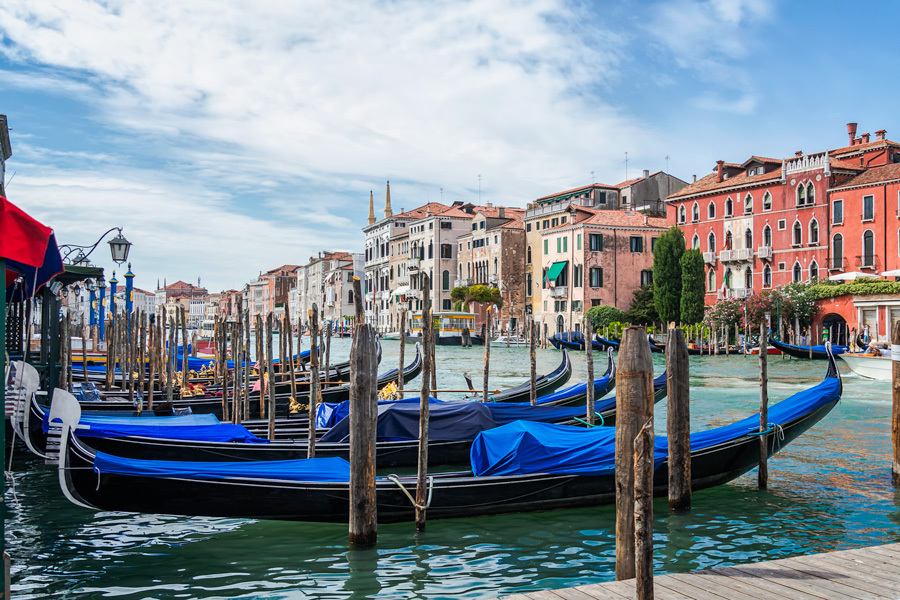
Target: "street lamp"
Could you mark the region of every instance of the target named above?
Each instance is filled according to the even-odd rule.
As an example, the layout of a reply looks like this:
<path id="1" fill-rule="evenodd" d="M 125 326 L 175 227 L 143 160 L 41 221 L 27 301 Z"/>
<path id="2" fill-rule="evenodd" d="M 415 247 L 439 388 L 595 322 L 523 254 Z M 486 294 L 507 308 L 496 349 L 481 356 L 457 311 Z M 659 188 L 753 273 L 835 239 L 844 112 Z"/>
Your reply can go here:
<path id="1" fill-rule="evenodd" d="M 116 263 L 121 264 L 125 262 L 132 244 L 123 236 L 120 228 L 116 237 L 109 241 L 111 251 L 112 259 Z"/>
<path id="2" fill-rule="evenodd" d="M 126 261 L 130 248 L 132 244 L 123 236 L 121 227 L 113 227 L 103 233 L 97 241 L 92 245 L 84 245 L 66 244 L 59 247 L 63 262 L 73 264 L 84 266 L 88 264 L 88 258 L 104 238 L 113 231 L 118 231 L 118 235 L 109 242 L 112 260 L 118 264 L 122 264 Z"/>

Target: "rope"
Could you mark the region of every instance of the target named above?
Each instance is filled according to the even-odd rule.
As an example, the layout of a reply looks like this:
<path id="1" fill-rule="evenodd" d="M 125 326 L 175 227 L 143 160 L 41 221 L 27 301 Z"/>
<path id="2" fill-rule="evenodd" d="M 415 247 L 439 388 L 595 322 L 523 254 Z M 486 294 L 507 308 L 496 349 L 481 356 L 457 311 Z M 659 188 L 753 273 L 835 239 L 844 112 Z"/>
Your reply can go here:
<path id="1" fill-rule="evenodd" d="M 600 426 L 604 426 L 605 422 L 605 420 L 602 414 L 598 412 L 595 411 L 595 416 L 599 417 L 600 419 Z"/>
<path id="2" fill-rule="evenodd" d="M 585 420 L 582 419 L 578 417 L 573 417 L 576 421 L 585 425 L 590 428 L 594 427 L 594 425 Z"/>
<path id="3" fill-rule="evenodd" d="M 425 510 L 431 505 L 433 487 L 433 476 L 428 476 L 428 495 L 426 503 L 422 505 L 417 504 L 415 500 L 405 487 L 401 483 L 397 475 L 393 474 L 387 476 L 388 479 L 396 484 L 407 497 L 416 509 Z"/>

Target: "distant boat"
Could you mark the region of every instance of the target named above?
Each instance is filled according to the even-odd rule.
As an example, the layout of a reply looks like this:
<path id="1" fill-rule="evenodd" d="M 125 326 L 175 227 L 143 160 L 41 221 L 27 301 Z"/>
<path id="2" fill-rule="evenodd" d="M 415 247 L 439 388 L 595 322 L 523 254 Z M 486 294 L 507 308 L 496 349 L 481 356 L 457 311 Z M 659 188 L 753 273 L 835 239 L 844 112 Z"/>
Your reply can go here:
<path id="1" fill-rule="evenodd" d="M 846 353 L 838 355 L 838 358 L 842 359 L 853 372 L 864 377 L 880 381 L 892 381 L 893 372 L 892 369 L 892 361 L 890 357 L 878 356 L 870 356 L 859 353 Z"/>
<path id="2" fill-rule="evenodd" d="M 526 347 L 529 345 L 528 340 L 523 337 L 513 335 L 509 336 L 505 335 L 501 335 L 490 342 L 492 346 Z"/>

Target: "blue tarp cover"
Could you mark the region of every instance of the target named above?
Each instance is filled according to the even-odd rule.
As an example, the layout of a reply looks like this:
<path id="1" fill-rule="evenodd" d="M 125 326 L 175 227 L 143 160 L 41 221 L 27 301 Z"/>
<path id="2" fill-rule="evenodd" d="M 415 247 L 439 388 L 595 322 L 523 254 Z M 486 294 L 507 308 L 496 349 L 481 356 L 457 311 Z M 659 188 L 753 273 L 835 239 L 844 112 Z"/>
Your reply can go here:
<path id="1" fill-rule="evenodd" d="M 79 423 L 132 424 L 136 423 L 152 425 L 183 426 L 211 425 L 220 423 L 215 414 L 194 414 L 182 416 L 140 416 L 142 417 L 94 414 L 85 410 L 81 415 Z M 48 416 L 44 414 L 45 426 Z"/>
<path id="2" fill-rule="evenodd" d="M 436 402 L 430 402 L 429 433 L 429 441 L 454 441 L 473 440 L 481 432 L 498 426 L 485 404 L 474 402 Z M 416 440 L 419 435 L 419 403 L 395 402 L 379 406 L 376 430 L 376 440 Z M 349 438 L 349 416 L 336 424 L 320 439 L 324 442 L 339 442 Z"/>
<path id="3" fill-rule="evenodd" d="M 543 404 L 553 402 L 560 402 L 578 396 L 586 396 L 587 383 L 585 382 L 576 384 L 564 389 L 540 397 L 536 399 L 537 404 Z M 610 379 L 607 375 L 595 379 L 594 386 L 595 393 L 606 394 L 610 383 Z M 515 403 L 519 405 L 525 403 Z"/>
<path id="4" fill-rule="evenodd" d="M 94 471 L 103 474 L 113 474 L 167 478 L 191 478 L 213 480 L 237 477 L 245 478 L 321 482 L 349 482 L 349 462 L 340 458 L 321 458 L 273 461 L 213 462 L 167 461 L 132 459 L 118 457 L 97 451 L 94 461 Z"/>
<path id="5" fill-rule="evenodd" d="M 470 456 L 473 473 L 477 476 L 510 475 L 536 473 L 595 475 L 611 474 L 614 470 L 615 458 L 615 428 L 598 428 L 586 429 L 561 425 L 517 421 L 508 425 L 484 432 L 474 441 Z M 798 393 L 768 409 L 769 424 L 783 424 L 840 398 L 840 381 L 835 378 L 827 378 L 818 385 Z M 732 424 L 691 435 L 691 451 L 699 450 L 740 438 L 759 428 L 759 418 L 757 414 Z M 668 457 L 667 437 L 657 436 L 655 440 L 655 462 L 657 467 Z"/>
<path id="6" fill-rule="evenodd" d="M 806 345 L 797 345 L 779 342 L 779 344 L 804 352 L 809 352 L 810 346 Z M 832 345 L 832 351 L 834 355 L 842 354 L 849 351 L 849 346 Z M 817 352 L 826 353 L 827 351 L 825 345 L 812 345 L 812 350 Z"/>
<path id="7" fill-rule="evenodd" d="M 82 415 L 76 433 L 82 437 L 115 437 L 136 436 L 167 439 L 203 441 L 257 443 L 267 443 L 265 439 L 258 438 L 241 425 L 236 425 L 219 422 L 215 415 L 195 415 L 164 417 L 124 417 L 89 415 Z M 43 421 L 43 428 L 46 433 L 49 427 L 49 415 L 45 413 Z"/>

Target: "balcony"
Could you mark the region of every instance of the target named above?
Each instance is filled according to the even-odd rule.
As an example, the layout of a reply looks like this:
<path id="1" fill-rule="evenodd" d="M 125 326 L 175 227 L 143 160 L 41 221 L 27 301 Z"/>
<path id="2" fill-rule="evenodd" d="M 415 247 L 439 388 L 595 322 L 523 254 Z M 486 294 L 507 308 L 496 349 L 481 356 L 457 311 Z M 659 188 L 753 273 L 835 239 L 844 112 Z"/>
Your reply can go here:
<path id="1" fill-rule="evenodd" d="M 471 280 L 469 279 L 457 279 L 456 278 L 454 287 L 467 287 L 471 285 Z"/>
<path id="2" fill-rule="evenodd" d="M 833 257 L 828 259 L 827 263 L 829 271 L 843 271 L 845 262 L 843 256 L 839 257 Z"/>
<path id="3" fill-rule="evenodd" d="M 491 284 L 497 284 L 499 280 L 499 278 L 497 274 L 490 274 L 488 278 L 488 282 Z"/>
<path id="4" fill-rule="evenodd" d="M 409 274 L 404 274 L 406 275 L 398 275 L 396 278 L 396 284 L 399 286 L 405 286 L 409 285 L 410 281 Z"/>
<path id="5" fill-rule="evenodd" d="M 752 295 L 753 290 L 748 288 L 742 288 L 738 289 L 732 289 L 727 291 L 728 297 L 737 298 L 742 298 L 747 297 Z"/>
<path id="6" fill-rule="evenodd" d="M 724 250 L 719 253 L 719 260 L 722 262 L 729 262 L 733 260 L 733 252 L 730 250 Z"/>
<path id="7" fill-rule="evenodd" d="M 549 289 L 551 299 L 552 298 L 568 298 L 568 290 L 567 286 L 557 286 Z"/>
<path id="8" fill-rule="evenodd" d="M 418 272 L 420 266 L 420 262 L 421 262 L 419 258 L 411 258 L 407 260 L 407 272 Z"/>
<path id="9" fill-rule="evenodd" d="M 746 248 L 740 249 L 733 250 L 733 260 L 739 261 L 752 260 L 753 256 L 752 248 Z"/>
<path id="10" fill-rule="evenodd" d="M 857 268 L 862 269 L 880 269 L 880 260 L 878 256 L 871 254 L 872 255 L 855 256 L 855 264 Z"/>
<path id="11" fill-rule="evenodd" d="M 709 264 L 716 264 L 716 255 L 715 251 L 708 251 L 703 253 L 704 263 Z"/>
<path id="12" fill-rule="evenodd" d="M 758 258 L 766 260 L 771 260 L 773 256 L 773 251 L 771 246 L 759 246 L 757 252 Z"/>

